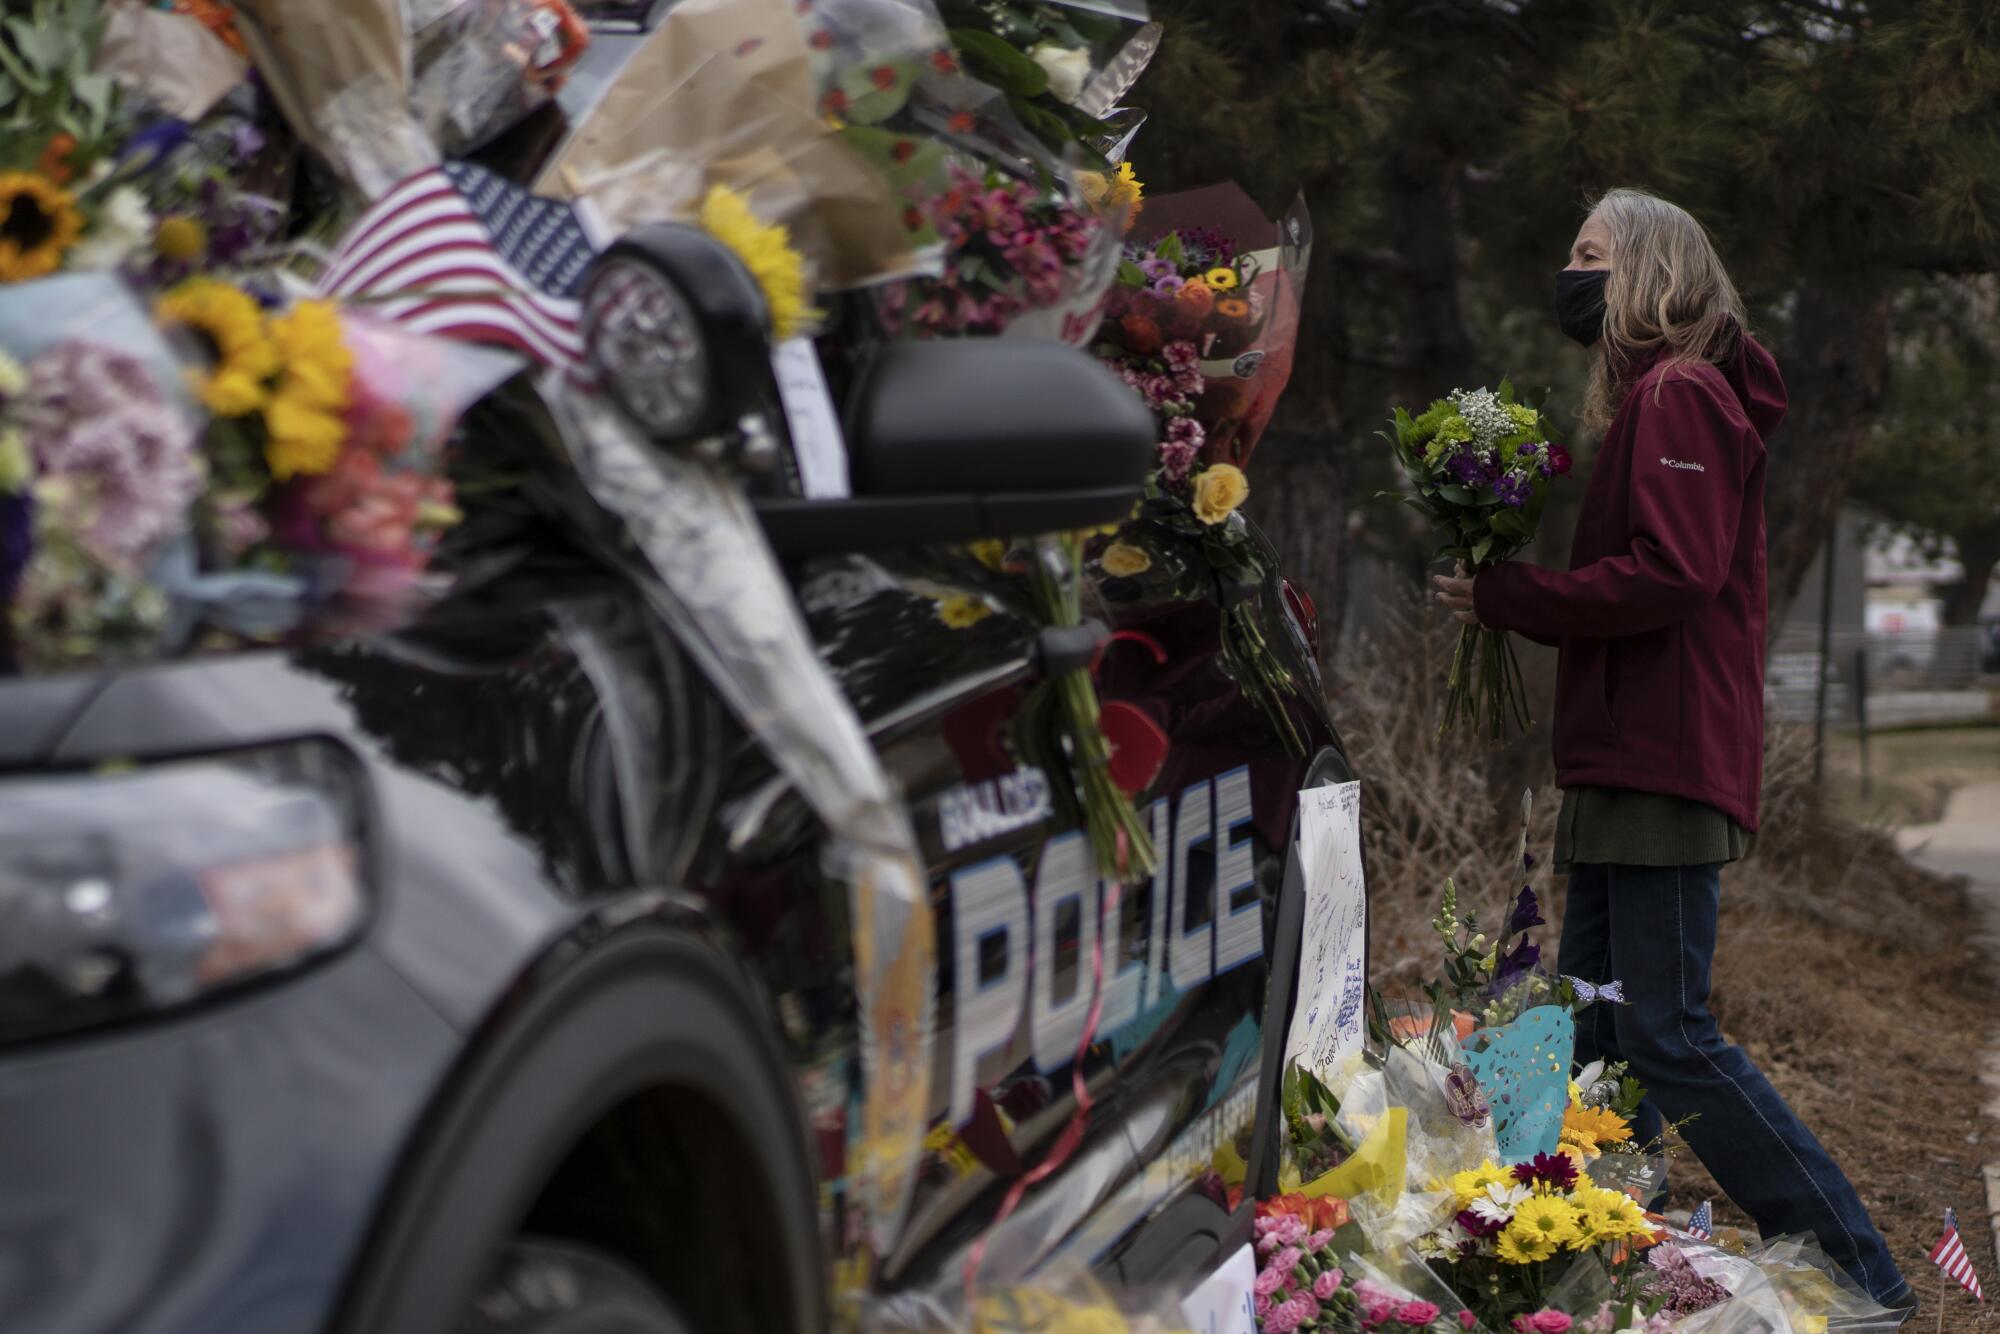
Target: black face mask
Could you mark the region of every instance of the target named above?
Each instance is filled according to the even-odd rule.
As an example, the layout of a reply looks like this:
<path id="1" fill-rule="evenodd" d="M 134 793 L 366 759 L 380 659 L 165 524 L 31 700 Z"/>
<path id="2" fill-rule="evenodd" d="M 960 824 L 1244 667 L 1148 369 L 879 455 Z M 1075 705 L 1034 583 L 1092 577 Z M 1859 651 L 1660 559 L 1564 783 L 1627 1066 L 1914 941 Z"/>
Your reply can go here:
<path id="1" fill-rule="evenodd" d="M 1606 314 L 1605 288 L 1609 275 L 1608 270 L 1586 270 L 1564 269 L 1556 277 L 1555 304 L 1558 321 L 1564 334 L 1585 347 L 1593 346 L 1601 337 Z"/>

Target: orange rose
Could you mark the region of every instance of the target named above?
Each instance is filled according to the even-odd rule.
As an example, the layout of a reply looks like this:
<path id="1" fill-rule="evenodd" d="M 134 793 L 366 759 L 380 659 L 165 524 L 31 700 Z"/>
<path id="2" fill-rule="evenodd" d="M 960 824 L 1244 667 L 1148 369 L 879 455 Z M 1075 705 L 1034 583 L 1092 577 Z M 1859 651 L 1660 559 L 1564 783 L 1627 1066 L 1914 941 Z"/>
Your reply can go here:
<path id="1" fill-rule="evenodd" d="M 1197 318 L 1205 317 L 1215 305 L 1214 292 L 1205 281 L 1197 278 L 1184 283 L 1175 296 L 1176 303 L 1190 310 Z"/>
<path id="2" fill-rule="evenodd" d="M 1126 346 L 1135 356 L 1150 357 L 1158 353 L 1163 344 L 1163 336 L 1159 326 L 1154 320 L 1144 315 L 1128 314 L 1119 321 Z"/>

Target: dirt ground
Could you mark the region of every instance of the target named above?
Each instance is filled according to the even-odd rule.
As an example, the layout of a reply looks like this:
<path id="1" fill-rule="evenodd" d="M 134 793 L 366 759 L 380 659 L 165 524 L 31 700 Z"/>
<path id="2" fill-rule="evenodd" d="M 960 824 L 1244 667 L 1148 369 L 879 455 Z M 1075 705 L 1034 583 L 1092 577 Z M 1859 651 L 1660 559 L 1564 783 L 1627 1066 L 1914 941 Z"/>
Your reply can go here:
<path id="1" fill-rule="evenodd" d="M 1940 1273 L 1927 1259 L 1948 1206 L 1958 1212 L 1969 1255 L 2000 1306 L 2000 1270 L 1990 1233 L 1981 1164 L 2000 1155 L 2000 1124 L 1983 1121 L 1979 1061 L 2000 992 L 1993 965 L 1974 945 L 1975 924 L 1962 886 L 1912 867 L 1896 850 L 1888 828 L 1935 818 L 1950 787 L 2000 765 L 2000 729 L 1876 737 L 1876 792 L 1862 802 L 1852 752 L 1832 750 L 1827 788 L 1813 784 L 1810 733 L 1774 727 L 1767 752 L 1763 828 L 1754 856 L 1726 872 L 1713 1004 L 1727 1035 L 1746 1050 L 1846 1169 L 1925 1305 L 1911 1334 L 1939 1329 Z M 1439 968 L 1428 924 L 1446 875 L 1456 878 L 1463 902 L 1489 922 L 1519 880 L 1510 872 L 1523 785 L 1539 790 L 1530 844 L 1545 861 L 1556 803 L 1543 733 L 1498 751 L 1435 734 L 1437 646 L 1428 637 L 1407 635 L 1355 653 L 1333 701 L 1364 782 L 1364 832 L 1368 855 L 1374 980 L 1390 995 L 1419 983 Z M 1685 1209 L 1712 1198 L 1719 1223 L 1748 1226 L 1688 1153 L 1674 1163 L 1671 1207 Z M 1954 1286 L 1943 1298 L 1944 1330 L 2000 1332 L 2000 1321 Z M 1534 876 L 1550 925 L 1539 934 L 1551 955 L 1560 930 L 1561 882 L 1541 868 Z"/>

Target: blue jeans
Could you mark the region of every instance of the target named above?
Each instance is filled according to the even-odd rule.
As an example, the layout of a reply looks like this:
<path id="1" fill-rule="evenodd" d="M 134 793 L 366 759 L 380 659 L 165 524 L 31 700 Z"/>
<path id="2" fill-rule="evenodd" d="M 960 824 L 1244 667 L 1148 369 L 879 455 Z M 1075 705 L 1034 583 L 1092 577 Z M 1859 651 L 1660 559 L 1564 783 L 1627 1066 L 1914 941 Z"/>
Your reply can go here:
<path id="1" fill-rule="evenodd" d="M 1599 983 L 1621 981 L 1627 1004 L 1596 1003 L 1577 1016 L 1576 1060 L 1624 1061 L 1650 1093 L 1633 1128 L 1641 1143 L 1659 1136 L 1664 1120 L 1694 1117 L 1679 1132 L 1731 1200 L 1751 1216 L 1763 1236 L 1812 1232 L 1834 1260 L 1885 1306 L 1907 1303 L 1911 1293 L 1866 1209 L 1837 1164 L 1740 1049 L 1725 1041 L 1707 1005 L 1717 933 L 1721 866 L 1649 867 L 1578 863 L 1571 874 L 1559 956 L 1560 972 Z"/>

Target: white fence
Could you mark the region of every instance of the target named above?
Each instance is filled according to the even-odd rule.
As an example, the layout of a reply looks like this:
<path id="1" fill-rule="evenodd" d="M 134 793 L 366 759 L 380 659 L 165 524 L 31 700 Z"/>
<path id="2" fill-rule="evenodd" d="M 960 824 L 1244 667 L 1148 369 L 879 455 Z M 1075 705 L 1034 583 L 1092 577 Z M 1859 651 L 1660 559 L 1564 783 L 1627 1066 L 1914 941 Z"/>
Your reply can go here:
<path id="1" fill-rule="evenodd" d="M 1949 627 L 1935 632 L 1876 633 L 1836 627 L 1830 637 L 1825 702 L 1825 718 L 1829 725 L 1878 727 L 2000 720 L 2000 627 Z M 1775 718 L 1808 723 L 1819 717 L 1821 643 L 1817 628 L 1787 630 L 1773 647 L 1766 666 L 1767 711 Z"/>

